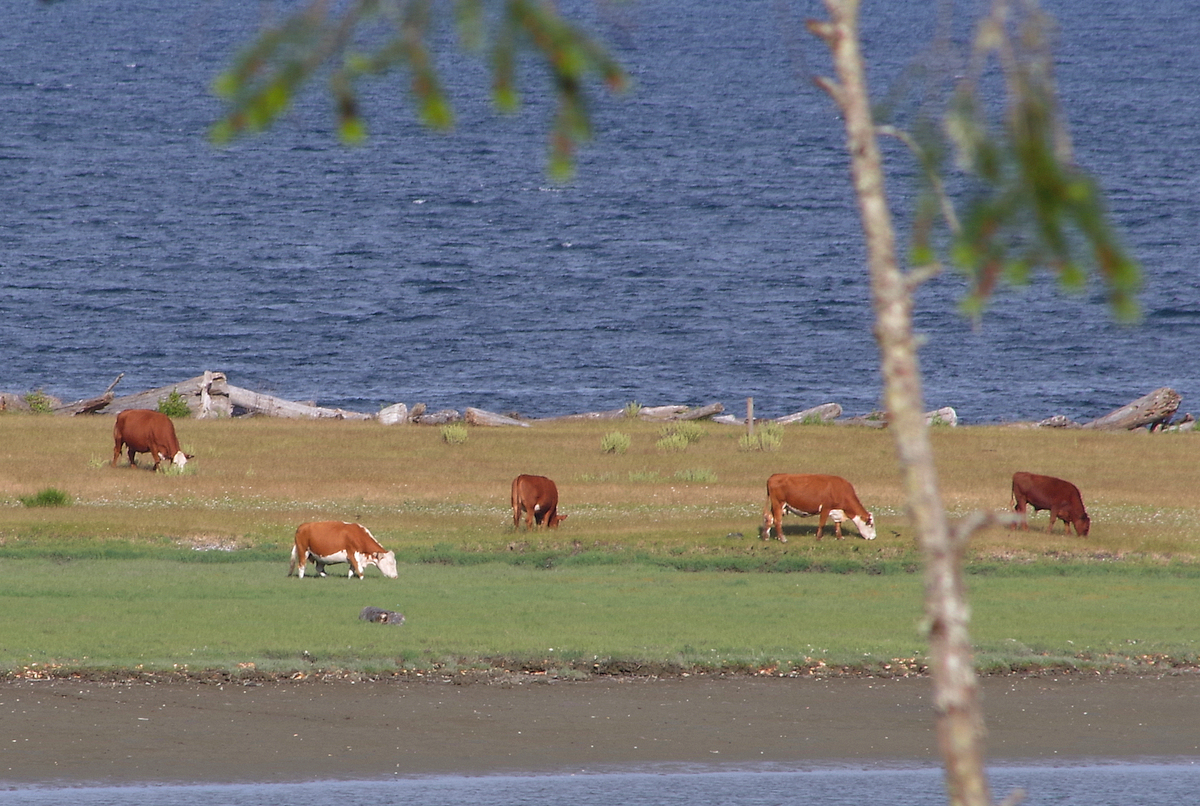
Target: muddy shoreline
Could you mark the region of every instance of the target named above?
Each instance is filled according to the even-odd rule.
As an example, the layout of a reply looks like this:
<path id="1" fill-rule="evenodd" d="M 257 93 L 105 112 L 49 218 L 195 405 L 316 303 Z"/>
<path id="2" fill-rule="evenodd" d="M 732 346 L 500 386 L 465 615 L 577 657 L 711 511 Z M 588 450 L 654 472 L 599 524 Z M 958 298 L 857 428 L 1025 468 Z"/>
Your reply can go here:
<path id="1" fill-rule="evenodd" d="M 289 782 L 326 779 L 373 779 L 395 776 L 573 772 L 666 765 L 747 766 L 767 763 L 796 767 L 818 764 L 937 763 L 929 679 L 614 678 L 574 682 L 513 674 L 501 680 L 460 685 L 450 681 L 236 681 L 225 683 L 49 680 L 11 680 L 0 683 L 0 786 L 156 783 Z M 1155 675 L 1059 675 L 985 678 L 982 682 L 990 761 L 1142 760 L 1200 758 L 1200 674 Z"/>

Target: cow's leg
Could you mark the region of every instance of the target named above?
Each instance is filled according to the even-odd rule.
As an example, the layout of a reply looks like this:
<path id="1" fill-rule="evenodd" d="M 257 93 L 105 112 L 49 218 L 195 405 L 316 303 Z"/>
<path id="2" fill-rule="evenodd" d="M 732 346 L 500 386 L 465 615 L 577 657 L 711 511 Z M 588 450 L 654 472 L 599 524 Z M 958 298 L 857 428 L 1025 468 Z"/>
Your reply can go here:
<path id="1" fill-rule="evenodd" d="M 136 452 L 132 446 L 128 446 L 128 454 L 130 466 L 136 466 L 135 456 Z"/>
<path id="2" fill-rule="evenodd" d="M 825 526 L 828 515 L 828 510 L 822 508 L 818 516 L 818 527 L 816 535 L 816 540 L 819 541 L 822 539 L 824 526 Z"/>
<path id="3" fill-rule="evenodd" d="M 1027 504 L 1025 500 L 1022 496 L 1016 494 L 1015 499 L 1014 511 L 1020 515 L 1021 524 L 1022 530 L 1028 530 L 1027 513 Z"/>
<path id="4" fill-rule="evenodd" d="M 787 539 L 782 530 L 782 521 L 784 506 L 783 502 L 779 501 L 771 501 L 770 505 L 775 527 L 777 539 L 782 543 L 786 543 Z M 766 535 L 769 540 L 769 527 Z"/>
<path id="5" fill-rule="evenodd" d="M 120 457 L 124 443 L 120 440 L 116 440 L 111 466 L 116 467 Z"/>

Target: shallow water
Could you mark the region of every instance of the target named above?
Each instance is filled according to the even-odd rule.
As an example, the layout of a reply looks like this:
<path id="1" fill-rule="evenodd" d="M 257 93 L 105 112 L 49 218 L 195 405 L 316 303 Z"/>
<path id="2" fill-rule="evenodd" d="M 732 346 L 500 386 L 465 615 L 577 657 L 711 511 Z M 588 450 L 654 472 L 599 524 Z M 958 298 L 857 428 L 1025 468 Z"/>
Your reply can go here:
<path id="1" fill-rule="evenodd" d="M 69 400 L 96 395 L 120 372 L 125 394 L 222 369 L 237 386 L 366 412 L 397 401 L 545 416 L 642 404 L 722 402 L 736 413 L 751 395 L 761 416 L 776 416 L 835 399 L 852 415 L 879 407 L 880 389 L 858 222 L 848 189 L 841 133 L 831 103 L 809 80 L 828 60 L 802 24 L 819 6 L 758 0 L 714 13 L 710 4 L 642 2 L 592 21 L 630 69 L 637 89 L 623 100 L 595 99 L 597 138 L 581 154 L 577 179 L 555 187 L 542 174 L 547 110 L 539 76 L 523 82 L 530 105 L 516 118 L 491 113 L 476 65 L 451 80 L 460 120 L 451 136 L 430 136 L 396 100 L 403 82 L 380 82 L 365 93 L 374 136 L 364 148 L 342 150 L 331 136 L 325 96 L 307 95 L 273 135 L 215 151 L 203 134 L 219 110 L 206 87 L 256 22 L 260 6 L 227 0 L 153 6 L 131 0 L 44 4 L 30 1 L 6 6 L 0 97 L 7 119 L 0 141 L 0 391 L 41 389 Z M 1200 339 L 1200 172 L 1195 171 L 1199 23 L 1184 0 L 1160 2 L 1152 15 L 1115 0 L 1045 3 L 1061 20 L 1058 72 L 1080 163 L 1101 177 L 1129 245 L 1146 266 L 1145 323 L 1134 330 L 1112 324 L 1099 286 L 1065 298 L 1041 283 L 1002 296 L 977 332 L 954 311 L 963 284 L 950 275 L 924 288 L 914 316 L 929 340 L 922 354 L 929 407 L 952 405 L 966 422 L 1098 416 L 1158 386 L 1171 385 L 1187 398 L 1200 391 L 1200 365 L 1187 359 Z M 932 25 L 928 4 L 908 0 L 869 8 L 863 31 L 876 82 L 897 75 Z M 889 142 L 891 192 L 901 218 L 911 195 L 903 155 Z"/>
<path id="2" fill-rule="evenodd" d="M 51 788 L 0 791 L 0 804 L 7 806 L 39 806 L 69 800 L 79 806 L 106 806 L 136 802 L 145 806 L 207 804 L 238 806 L 350 806 L 386 803 L 425 806 L 468 804 L 475 806 L 556 806 L 565 802 L 580 806 L 609 806 L 613 803 L 703 806 L 783 806 L 819 803 L 825 806 L 858 806 L 865 803 L 894 803 L 909 806 L 933 806 L 946 803 L 940 770 L 931 768 L 868 768 L 841 767 L 799 770 L 677 771 L 673 770 L 522 776 L 404 778 L 386 781 L 323 781 L 295 784 L 257 784 Z M 991 770 L 990 779 L 997 799 L 1017 788 L 1024 789 L 1026 806 L 1125 806 L 1192 802 L 1200 782 L 1200 764 L 1189 760 L 1156 764 L 1104 763 L 1058 766 L 1002 767 Z"/>

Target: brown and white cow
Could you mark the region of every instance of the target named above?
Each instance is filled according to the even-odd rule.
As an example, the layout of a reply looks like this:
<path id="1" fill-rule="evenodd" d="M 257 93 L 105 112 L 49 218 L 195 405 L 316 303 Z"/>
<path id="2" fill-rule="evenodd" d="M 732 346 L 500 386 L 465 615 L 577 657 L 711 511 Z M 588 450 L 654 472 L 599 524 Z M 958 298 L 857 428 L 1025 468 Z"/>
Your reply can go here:
<path id="1" fill-rule="evenodd" d="M 762 540 L 769 539 L 772 526 L 776 528 L 776 535 L 781 542 L 787 542 L 782 530 L 782 518 L 784 511 L 803 516 L 819 515 L 816 539 L 821 540 L 826 519 L 833 519 L 837 539 L 842 539 L 841 522 L 847 519 L 853 521 L 862 537 L 872 541 L 876 536 L 873 516 L 864 508 L 851 484 L 839 476 L 815 474 L 774 474 L 767 481 L 767 501 L 764 511 L 764 521 L 761 531 Z"/>
<path id="2" fill-rule="evenodd" d="M 116 467 L 123 446 L 127 446 L 130 466 L 136 466 L 135 453 L 150 453 L 154 459 L 154 470 L 158 469 L 162 459 L 169 459 L 177 468 L 183 468 L 192 456 L 184 453 L 180 448 L 171 418 L 160 412 L 146 409 L 130 409 L 118 413 L 113 432 L 115 445 L 111 466 Z"/>
<path id="3" fill-rule="evenodd" d="M 512 481 L 511 496 L 514 528 L 519 528 L 521 512 L 525 512 L 527 529 L 532 528 L 534 523 L 553 528 L 569 516 L 557 514 L 558 492 L 555 483 L 545 476 L 520 475 Z"/>
<path id="4" fill-rule="evenodd" d="M 1080 491 L 1073 483 L 1057 478 L 1025 472 L 1015 472 L 1012 478 L 1012 495 L 1015 511 L 1021 514 L 1022 529 L 1028 530 L 1026 505 L 1031 505 L 1035 513 L 1040 510 L 1049 510 L 1050 516 L 1047 532 L 1052 532 L 1056 519 L 1064 522 L 1064 533 L 1068 535 L 1072 526 L 1079 537 L 1086 537 L 1090 529 L 1090 519 L 1084 507 Z"/>
<path id="5" fill-rule="evenodd" d="M 394 552 L 385 550 L 376 540 L 367 528 L 359 524 L 339 521 L 306 522 L 297 529 L 288 572 L 289 577 L 298 570 L 298 577 L 303 579 L 308 560 L 315 562 L 317 576 L 325 576 L 325 566 L 330 564 L 349 563 L 350 567 L 348 577 L 356 576 L 362 580 L 366 566 L 375 565 L 385 577 L 396 579 L 398 575 Z"/>

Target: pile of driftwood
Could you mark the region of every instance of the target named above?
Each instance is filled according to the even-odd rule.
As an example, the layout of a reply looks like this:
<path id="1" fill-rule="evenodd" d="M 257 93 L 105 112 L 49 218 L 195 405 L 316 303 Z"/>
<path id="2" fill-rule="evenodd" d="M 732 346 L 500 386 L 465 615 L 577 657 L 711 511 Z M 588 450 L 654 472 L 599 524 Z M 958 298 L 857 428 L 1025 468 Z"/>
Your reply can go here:
<path id="1" fill-rule="evenodd" d="M 714 422 L 740 426 L 761 422 L 790 423 L 826 423 L 886 428 L 887 416 L 880 412 L 842 419 L 843 409 L 838 403 L 828 403 L 770 420 L 754 419 L 752 398 L 746 401 L 746 417 L 725 414 L 721 402 L 695 407 L 681 405 L 647 406 L 584 413 L 537 420 L 468 407 L 463 414 L 453 408 L 429 412 L 423 403 L 409 407 L 399 402 L 372 414 L 318 406 L 313 402 L 296 402 L 231 385 L 223 372 L 207 371 L 195 378 L 118 398 L 113 391 L 124 375 L 118 376 L 100 396 L 66 403 L 53 400 L 49 410 L 61 415 L 116 414 L 126 409 L 155 408 L 174 393 L 183 400 L 196 418 L 232 417 L 253 415 L 301 419 L 375 420 L 385 425 L 412 424 L 436 425 L 462 421 L 472 425 L 530 427 L 532 423 L 561 420 L 618 420 L 631 416 L 650 421 L 674 421 L 708 419 Z M 1088 423 L 1076 423 L 1060 415 L 1035 423 L 1019 423 L 1015 426 L 1125 430 L 1147 427 L 1151 430 L 1190 430 L 1196 426 L 1191 413 L 1173 422 L 1182 397 L 1170 388 L 1161 388 Z M 954 426 L 959 422 L 953 408 L 945 407 L 926 413 L 927 423 Z M 19 395 L 0 394 L 0 409 L 28 407 Z"/>

